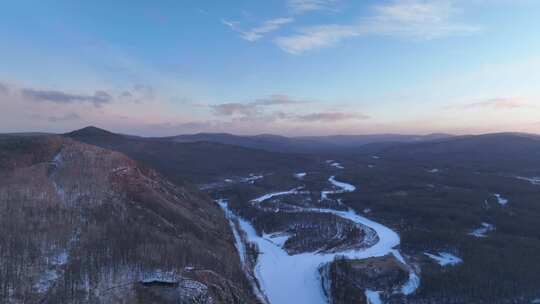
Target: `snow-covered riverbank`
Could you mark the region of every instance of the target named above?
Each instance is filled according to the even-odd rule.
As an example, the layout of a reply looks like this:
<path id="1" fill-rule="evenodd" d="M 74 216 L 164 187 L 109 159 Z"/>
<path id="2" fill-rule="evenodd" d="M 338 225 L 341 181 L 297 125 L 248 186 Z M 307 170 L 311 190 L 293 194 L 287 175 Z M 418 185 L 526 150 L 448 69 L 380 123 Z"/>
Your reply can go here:
<path id="1" fill-rule="evenodd" d="M 275 241 L 271 235 L 258 236 L 251 222 L 238 217 L 240 228 L 244 231 L 248 241 L 257 245 L 260 252 L 255 270 L 255 275 L 263 292 L 271 303 L 285 304 L 289 303 L 302 304 L 326 304 L 327 300 L 321 287 L 320 276 L 318 270 L 321 265 L 333 261 L 336 256 L 344 256 L 350 259 L 363 259 L 371 257 L 379 257 L 392 254 L 399 260 L 404 263 L 406 262 L 396 248 L 400 243 L 399 235 L 387 227 L 357 214 L 353 210 L 341 211 L 331 209 L 303 208 L 300 212 L 313 212 L 330 213 L 353 222 L 359 225 L 363 225 L 373 229 L 378 237 L 378 241 L 373 246 L 363 249 L 351 249 L 330 253 L 309 252 L 294 255 L 290 255 L 281 247 L 287 237 L 279 235 L 279 241 Z M 330 191 L 325 191 L 327 195 L 355 191 L 355 186 L 336 180 L 333 175 L 328 181 L 338 189 Z M 402 293 L 411 294 L 418 286 L 420 281 L 417 275 L 411 269 L 409 280 L 402 288 Z M 252 203 L 261 203 L 276 196 L 285 195 L 296 193 L 299 189 L 293 189 L 288 191 L 267 194 L 252 200 Z M 221 200 L 220 205 L 230 217 L 231 213 L 225 201 Z M 244 251 L 239 254 L 244 255 Z"/>

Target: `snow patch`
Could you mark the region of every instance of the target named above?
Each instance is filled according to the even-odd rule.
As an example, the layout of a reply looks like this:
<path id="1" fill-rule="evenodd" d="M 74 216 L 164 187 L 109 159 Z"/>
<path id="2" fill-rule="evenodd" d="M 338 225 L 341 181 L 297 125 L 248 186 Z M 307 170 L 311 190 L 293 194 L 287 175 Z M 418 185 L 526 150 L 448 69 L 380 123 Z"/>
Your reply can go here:
<path id="1" fill-rule="evenodd" d="M 503 206 L 507 204 L 509 202 L 508 199 L 504 198 L 499 194 L 494 194 L 494 195 L 497 199 L 498 203 Z"/>
<path id="2" fill-rule="evenodd" d="M 436 173 L 440 172 L 440 170 L 436 168 L 431 169 L 427 170 L 427 172 L 432 173 Z"/>
<path id="3" fill-rule="evenodd" d="M 339 162 L 332 160 L 328 160 L 324 161 L 329 165 L 336 168 L 340 169 L 344 169 L 344 168 Z"/>
<path id="4" fill-rule="evenodd" d="M 298 173 L 294 174 L 294 177 L 298 179 L 302 179 L 308 174 L 304 172 L 300 172 L 302 173 Z"/>
<path id="5" fill-rule="evenodd" d="M 540 177 L 526 177 L 518 176 L 515 178 L 527 181 L 534 185 L 540 185 Z M 538 303 L 540 303 L 540 298 L 539 301 Z"/>
<path id="6" fill-rule="evenodd" d="M 401 293 L 404 295 L 410 295 L 416 291 L 420 285 L 420 278 L 414 271 L 410 270 L 409 271 L 409 275 L 408 280 L 401 288 Z"/>
<path id="7" fill-rule="evenodd" d="M 330 165 L 338 169 L 344 169 L 344 168 L 340 163 L 336 162 L 335 162 L 331 164 Z"/>
<path id="8" fill-rule="evenodd" d="M 264 178 L 264 175 L 259 175 L 251 174 L 247 177 L 242 177 L 240 181 L 246 183 L 250 183 L 252 184 L 257 180 Z"/>
<path id="9" fill-rule="evenodd" d="M 60 277 L 60 269 L 67 263 L 69 256 L 67 251 L 63 250 L 58 254 L 52 257 L 47 259 L 47 265 L 49 268 L 44 271 L 41 275 L 34 287 L 41 293 L 44 293 L 48 291 Z"/>
<path id="10" fill-rule="evenodd" d="M 279 192 L 269 193 L 259 197 L 252 200 L 250 201 L 253 203 L 260 203 L 270 199 L 278 196 L 282 196 L 286 195 L 295 194 L 299 192 L 303 187 L 299 187 L 286 191 Z"/>
<path id="11" fill-rule="evenodd" d="M 371 290 L 370 289 L 366 289 L 365 292 L 366 299 L 368 304 L 382 304 L 382 301 L 380 296 L 380 292 Z"/>
<path id="12" fill-rule="evenodd" d="M 179 275 L 174 271 L 164 271 L 160 269 L 156 269 L 156 270 L 146 272 L 142 274 L 142 278 L 139 282 L 146 283 L 150 283 L 158 281 L 158 282 L 173 283 L 177 283 L 179 278 Z"/>
<path id="13" fill-rule="evenodd" d="M 353 185 L 343 182 L 337 181 L 335 178 L 335 176 L 332 176 L 327 180 L 335 186 L 341 189 L 341 191 L 348 192 L 352 192 L 356 190 L 356 187 Z"/>
<path id="14" fill-rule="evenodd" d="M 484 222 L 482 222 L 480 227 L 474 230 L 470 233 L 468 234 L 479 238 L 483 238 L 487 237 L 487 233 L 495 230 L 495 226 L 491 224 Z"/>
<path id="15" fill-rule="evenodd" d="M 463 261 L 462 259 L 450 253 L 446 252 L 440 252 L 437 254 L 433 254 L 426 252 L 424 252 L 424 254 L 434 260 L 441 266 L 453 266 L 462 263 Z"/>

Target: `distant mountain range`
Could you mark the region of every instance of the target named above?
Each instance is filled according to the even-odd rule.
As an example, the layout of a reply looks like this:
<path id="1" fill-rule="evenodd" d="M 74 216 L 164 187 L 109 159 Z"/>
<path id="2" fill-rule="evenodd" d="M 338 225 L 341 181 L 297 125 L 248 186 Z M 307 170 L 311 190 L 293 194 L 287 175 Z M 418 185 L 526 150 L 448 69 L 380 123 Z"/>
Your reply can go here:
<path id="1" fill-rule="evenodd" d="M 156 169 L 175 182 L 185 182 L 202 183 L 221 179 L 227 176 L 246 175 L 263 171 L 268 172 L 290 169 L 294 167 L 312 168 L 318 165 L 321 159 L 335 155 L 345 156 L 378 154 L 390 160 L 403 161 L 428 162 L 440 165 L 450 164 L 473 165 L 485 168 L 503 168 L 524 170 L 540 167 L 540 136 L 522 133 L 496 133 L 480 135 L 454 136 L 447 134 L 413 135 L 386 134 L 289 137 L 267 134 L 247 136 L 224 133 L 205 133 L 151 138 L 119 134 L 91 126 L 63 135 L 82 142 L 121 152 Z M 4 137 L 21 137 L 45 135 L 41 133 L 6 134 Z"/>
<path id="2" fill-rule="evenodd" d="M 307 168 L 314 166 L 318 163 L 318 157 L 307 155 L 288 153 L 279 153 L 245 147 L 241 145 L 227 144 L 214 141 L 177 142 L 168 138 L 148 138 L 118 134 L 94 127 L 86 127 L 63 135 L 78 141 L 121 152 L 156 169 L 174 182 L 181 183 L 186 181 L 199 184 L 218 180 L 233 176 L 246 176 L 252 173 L 265 172 L 273 172 L 277 170 L 293 170 L 298 167 Z"/>
<path id="3" fill-rule="evenodd" d="M 177 142 L 213 142 L 232 145 L 277 152 L 313 153 L 332 152 L 345 149 L 350 150 L 367 144 L 387 142 L 398 143 L 410 143 L 427 141 L 451 137 L 451 135 L 445 134 L 415 135 L 384 134 L 362 135 L 344 135 L 322 136 L 287 137 L 283 136 L 267 134 L 248 136 L 234 135 L 226 133 L 200 133 L 191 135 L 180 135 L 167 138 Z"/>
<path id="4" fill-rule="evenodd" d="M 483 135 L 459 136 L 434 140 L 412 144 L 396 145 L 384 147 L 378 147 L 377 153 L 384 158 L 393 160 L 432 163 L 442 165 L 465 166 L 474 166 L 478 168 L 494 170 L 523 171 L 540 172 L 540 136 L 526 133 L 493 133 Z"/>
<path id="5" fill-rule="evenodd" d="M 316 189 L 325 189 L 328 176 L 335 174 L 356 185 L 362 185 L 362 191 L 347 194 L 344 201 L 348 206 L 388 221 L 399 220 L 403 243 L 411 251 L 419 254 L 439 243 L 461 248 L 466 267 L 486 260 L 480 248 L 491 256 L 494 248 L 502 251 L 497 264 L 512 274 L 505 282 L 519 280 L 522 286 L 529 281 L 534 289 L 538 274 L 535 259 L 538 255 L 538 199 L 540 193 L 535 182 L 540 173 L 540 136 L 520 133 L 499 133 L 469 136 L 438 134 L 422 136 L 382 134 L 376 135 L 306 137 L 287 137 L 272 135 L 242 136 L 227 134 L 202 134 L 155 138 L 119 134 L 94 127 L 85 128 L 60 135 L 36 133 L 0 135 L 0 269 L 0 302 L 57 303 L 81 303 L 90 298 L 97 303 L 118 303 L 118 298 L 133 303 L 195 303 L 201 298 L 217 304 L 258 303 L 235 247 L 235 237 L 222 212 L 207 194 L 198 190 L 230 183 L 236 177 L 265 174 L 259 181 L 227 189 L 239 205 L 252 198 L 256 193 L 296 187 L 300 183 Z M 447 276 L 446 272 L 422 263 L 422 292 L 441 292 L 434 275 Z M 485 243 L 472 238 L 467 232 L 484 221 L 495 224 L 497 228 Z M 479 280 L 467 270 L 457 274 L 462 286 L 474 285 L 477 293 L 484 292 L 486 280 Z M 505 207 L 496 203 L 498 192 L 512 202 Z M 343 167 L 329 166 L 328 159 L 339 160 Z M 277 224 L 269 220 L 267 225 L 281 225 L 286 218 L 279 216 Z M 452 297 L 459 298 L 464 292 L 456 288 Z M 292 173 L 308 172 L 305 177 L 295 178 Z M 427 297 L 413 303 L 431 303 Z M 319 202 L 320 193 L 314 191 L 315 202 Z M 514 255 L 525 259 L 515 263 Z M 475 269 L 486 269 L 487 262 Z M 485 303 L 519 303 L 515 301 L 496 302 Z"/>

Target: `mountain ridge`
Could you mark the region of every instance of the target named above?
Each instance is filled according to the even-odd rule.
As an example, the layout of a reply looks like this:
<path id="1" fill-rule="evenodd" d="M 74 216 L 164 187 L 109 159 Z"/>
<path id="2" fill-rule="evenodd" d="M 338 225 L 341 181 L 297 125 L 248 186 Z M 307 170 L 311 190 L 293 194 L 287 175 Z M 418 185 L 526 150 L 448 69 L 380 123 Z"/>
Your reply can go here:
<path id="1" fill-rule="evenodd" d="M 318 157 L 295 154 L 280 153 L 234 145 L 208 141 L 190 142 L 185 143 L 172 141 L 165 138 L 148 138 L 123 135 L 91 128 L 81 131 L 77 130 L 63 135 L 78 141 L 121 152 L 154 168 L 174 182 L 180 183 L 187 181 L 197 184 L 212 182 L 235 176 L 246 176 L 253 173 L 270 172 L 279 169 L 293 170 L 294 166 L 309 167 L 315 166 L 318 161 Z"/>
<path id="2" fill-rule="evenodd" d="M 192 296 L 219 299 L 216 303 L 257 302 L 251 292 L 251 287 L 244 275 L 227 221 L 219 208 L 208 196 L 189 186 L 171 183 L 160 174 L 119 152 L 108 150 L 60 136 L 35 137 L 23 137 L 0 140 L 0 198 L 0 238 L 3 249 L 1 253 L 0 299 L 13 303 L 79 303 L 89 301 L 97 303 L 116 303 L 119 298 L 128 303 L 146 303 L 150 300 L 165 303 L 189 302 Z M 169 283 L 179 287 L 163 289 Z M 197 286 L 197 290 L 189 290 L 188 286 Z"/>

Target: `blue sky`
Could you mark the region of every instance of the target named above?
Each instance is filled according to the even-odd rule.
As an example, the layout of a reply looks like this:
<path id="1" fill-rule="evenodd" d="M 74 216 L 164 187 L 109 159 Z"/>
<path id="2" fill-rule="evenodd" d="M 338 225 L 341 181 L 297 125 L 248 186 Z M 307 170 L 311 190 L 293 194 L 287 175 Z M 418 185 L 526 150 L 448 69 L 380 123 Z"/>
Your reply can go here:
<path id="1" fill-rule="evenodd" d="M 21 0 L 3 4 L 0 13 L 0 132 L 37 131 L 62 132 L 92 124 L 120 132 L 148 135 L 167 135 L 198 132 L 277 133 L 284 135 L 448 132 L 457 134 L 508 131 L 540 132 L 540 17 L 540 2 L 530 0 L 391 0 L 387 1 L 305 0 L 241 1 L 37 1 Z"/>

